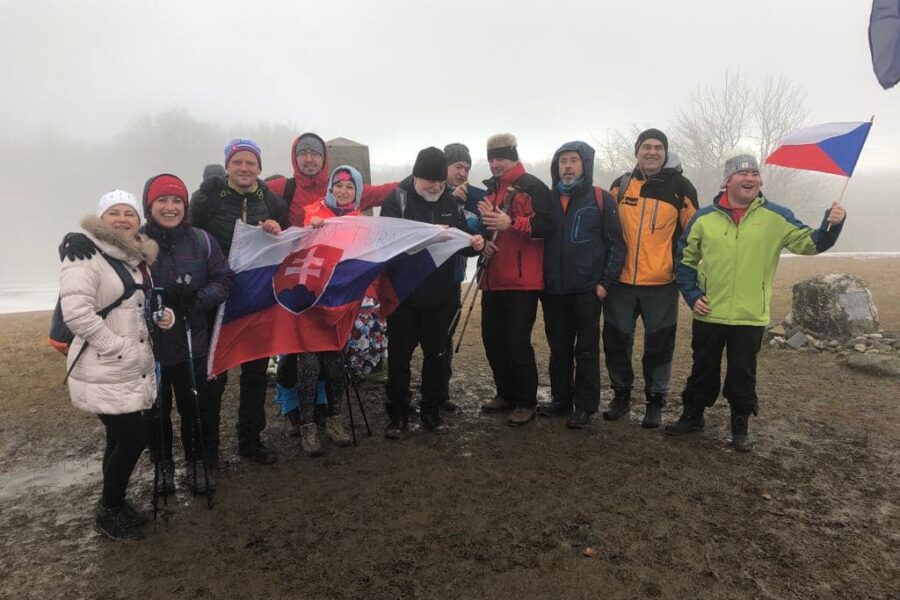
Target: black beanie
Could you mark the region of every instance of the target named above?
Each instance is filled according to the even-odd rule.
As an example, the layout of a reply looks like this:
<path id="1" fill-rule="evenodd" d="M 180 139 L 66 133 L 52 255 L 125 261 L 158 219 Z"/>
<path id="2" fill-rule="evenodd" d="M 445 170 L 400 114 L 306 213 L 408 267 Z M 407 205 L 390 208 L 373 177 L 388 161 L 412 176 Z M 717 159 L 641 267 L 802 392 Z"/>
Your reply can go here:
<path id="1" fill-rule="evenodd" d="M 464 162 L 472 166 L 472 161 L 468 147 L 461 143 L 452 143 L 445 146 L 444 149 L 448 166 L 458 162 Z"/>
<path id="2" fill-rule="evenodd" d="M 668 140 L 666 135 L 658 129 L 652 128 L 640 133 L 635 144 L 635 154 L 637 154 L 638 149 L 643 142 L 649 139 L 655 139 L 661 142 L 667 155 L 668 153 Z"/>
<path id="3" fill-rule="evenodd" d="M 417 156 L 413 169 L 413 176 L 432 181 L 445 181 L 447 177 L 447 160 L 444 152 L 435 147 L 429 147 L 420 151 Z"/>

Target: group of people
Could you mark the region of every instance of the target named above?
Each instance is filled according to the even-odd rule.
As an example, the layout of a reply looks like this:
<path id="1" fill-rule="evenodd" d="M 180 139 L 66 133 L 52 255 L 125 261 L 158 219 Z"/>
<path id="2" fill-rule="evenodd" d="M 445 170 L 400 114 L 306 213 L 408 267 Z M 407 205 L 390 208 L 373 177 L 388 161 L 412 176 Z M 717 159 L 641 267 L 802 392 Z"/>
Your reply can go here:
<path id="1" fill-rule="evenodd" d="M 800 223 L 789 210 L 764 198 L 758 162 L 744 154 L 725 162 L 721 192 L 701 210 L 695 188 L 671 159 L 667 136 L 656 128 L 641 132 L 635 143 L 636 166 L 605 190 L 594 184 L 594 148 L 579 141 L 565 143 L 553 154 L 550 188 L 524 169 L 513 134 L 492 135 L 485 144 L 491 173 L 484 190 L 468 182 L 472 161 L 468 147 L 459 143 L 420 150 L 410 176 L 400 182 L 370 187 L 352 165 L 328 168 L 327 144 L 316 133 L 298 135 L 291 148 L 293 175 L 262 181 L 261 148 L 250 139 L 235 138 L 224 147 L 224 174 L 211 173 L 191 196 L 180 178 L 165 173 L 148 179 L 141 201 L 121 189 L 104 195 L 79 232 L 67 234 L 61 245 L 60 307 L 75 338 L 68 356 L 70 394 L 76 407 L 98 414 L 106 429 L 102 494 L 96 512 L 96 528 L 113 539 L 137 539 L 147 519 L 126 500 L 127 483 L 141 453 L 148 444 L 156 470 L 156 493 L 173 493 L 175 482 L 170 413 L 173 399 L 180 414 L 186 485 L 196 493 L 212 493 L 219 456 L 219 414 L 227 373 L 207 381 L 205 367 L 216 308 L 227 299 L 235 278 L 227 260 L 237 219 L 276 235 L 289 226 L 320 228 L 335 216 L 354 216 L 379 205 L 383 216 L 457 228 L 470 234 L 470 246 L 437 269 L 387 317 L 386 439 L 402 438 L 409 426 L 413 351 L 422 347 L 420 424 L 435 434 L 449 431 L 441 413 L 457 409 L 450 396 L 452 337 L 457 322 L 467 257 L 478 256 L 474 281 L 481 290 L 481 333 L 497 393 L 480 407 L 487 413 L 507 413 L 509 426 L 524 426 L 536 416 L 564 417 L 568 428 L 586 428 L 599 408 L 601 317 L 605 361 L 614 397 L 602 418 L 618 420 L 630 413 L 633 383 L 632 351 L 637 318 L 643 321 L 644 428 L 659 428 L 670 385 L 679 291 L 693 311 L 693 366 L 682 395 L 683 414 L 665 430 L 675 436 L 704 428 L 703 411 L 719 397 L 722 352 L 728 351 L 723 395 L 731 405 L 732 444 L 738 451 L 752 448 L 747 419 L 757 411 L 756 357 L 769 316 L 771 285 L 782 247 L 799 254 L 818 254 L 834 245 L 845 218 L 844 210 L 834 203 L 816 231 Z M 276 394 L 283 414 L 308 456 L 322 455 L 320 429 L 337 447 L 350 444 L 338 406 L 347 381 L 343 354 L 338 350 L 279 357 Z M 276 451 L 263 444 L 268 358 L 241 364 L 237 427 L 238 454 L 265 465 L 277 461 Z M 537 404 L 538 375 L 531 335 L 540 302 L 550 351 L 551 401 Z"/>

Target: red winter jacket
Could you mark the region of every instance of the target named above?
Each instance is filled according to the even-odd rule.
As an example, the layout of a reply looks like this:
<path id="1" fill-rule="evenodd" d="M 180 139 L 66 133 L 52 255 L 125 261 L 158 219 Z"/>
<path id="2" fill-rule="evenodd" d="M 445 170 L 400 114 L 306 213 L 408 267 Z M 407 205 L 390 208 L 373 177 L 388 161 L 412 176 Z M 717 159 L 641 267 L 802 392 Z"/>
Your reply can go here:
<path id="1" fill-rule="evenodd" d="M 520 163 L 500 178 L 495 178 L 485 181 L 489 191 L 484 200 L 508 214 L 513 219 L 509 229 L 498 232 L 495 240 L 498 250 L 488 261 L 481 288 L 490 291 L 526 291 L 543 290 L 543 238 L 547 233 L 552 216 L 550 210 L 550 195 L 547 186 L 537 178 L 525 172 L 524 166 Z"/>
<path id="2" fill-rule="evenodd" d="M 292 199 L 284 199 L 289 205 L 289 216 L 290 224 L 299 227 L 303 227 L 303 208 L 318 201 L 326 195 L 330 168 L 327 146 L 322 138 L 312 133 L 301 133 L 294 141 L 291 148 L 291 160 L 294 172 L 292 177 L 296 183 L 296 188 Z M 315 176 L 308 176 L 300 172 L 297 162 L 296 148 L 301 136 L 310 135 L 319 139 L 325 149 L 326 154 L 323 168 Z M 389 193 L 398 186 L 398 182 L 394 182 L 377 186 L 368 185 L 364 186 L 360 209 L 365 210 L 382 204 Z M 283 198 L 287 179 L 283 177 L 268 182 L 269 190 L 279 197 Z"/>

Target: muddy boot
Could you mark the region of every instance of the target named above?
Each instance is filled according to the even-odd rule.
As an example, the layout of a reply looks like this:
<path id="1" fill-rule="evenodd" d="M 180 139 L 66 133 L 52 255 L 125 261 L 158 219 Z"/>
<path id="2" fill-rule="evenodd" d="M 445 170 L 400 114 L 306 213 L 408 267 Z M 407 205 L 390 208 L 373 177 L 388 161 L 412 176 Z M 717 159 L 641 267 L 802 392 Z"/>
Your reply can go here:
<path id="1" fill-rule="evenodd" d="M 428 430 L 436 434 L 444 434 L 449 433 L 449 427 L 441 418 L 439 412 L 439 403 L 422 403 L 420 406 L 420 422 L 423 428 Z"/>
<path id="2" fill-rule="evenodd" d="M 125 500 L 120 510 L 124 513 L 125 518 L 135 527 L 141 527 L 151 522 L 148 516 L 134 507 L 131 503 Z M 102 501 L 98 501 L 98 512 L 102 505 Z"/>
<path id="3" fill-rule="evenodd" d="M 194 462 L 188 462 L 185 467 L 184 480 L 187 487 L 194 495 L 206 494 L 208 489 L 209 492 L 215 491 L 215 483 L 211 475 L 201 460 Z"/>
<path id="4" fill-rule="evenodd" d="M 498 395 L 489 401 L 481 405 L 481 411 L 488 413 L 494 413 L 507 411 L 515 408 L 513 405 Z"/>
<path id="5" fill-rule="evenodd" d="M 642 427 L 651 429 L 660 427 L 662 418 L 662 409 L 665 404 L 665 397 L 660 394 L 647 394 L 647 400 L 646 404 L 645 415 L 642 421 Z"/>
<path id="6" fill-rule="evenodd" d="M 572 412 L 572 406 L 571 402 L 567 404 L 554 400 L 552 401 L 539 403 L 536 408 L 536 414 L 543 417 L 554 416 L 569 416 Z"/>
<path id="7" fill-rule="evenodd" d="M 299 437 L 301 433 L 301 422 L 299 413 L 299 409 L 294 409 L 285 414 L 285 433 L 290 437 Z"/>
<path id="8" fill-rule="evenodd" d="M 705 426 L 704 417 L 704 407 L 685 404 L 681 415 L 677 421 L 666 426 L 664 431 L 668 435 L 683 435 L 691 432 L 703 430 Z"/>
<path id="9" fill-rule="evenodd" d="M 142 539 L 145 536 L 128 512 L 123 506 L 113 507 L 105 507 L 101 502 L 98 506 L 95 515 L 95 529 L 109 538 L 113 540 L 122 541 L 130 541 Z"/>
<path id="10" fill-rule="evenodd" d="M 531 421 L 535 415 L 535 408 L 523 407 L 519 406 L 514 409 L 507 419 L 507 424 L 513 427 L 518 427 L 523 426 Z"/>
<path id="11" fill-rule="evenodd" d="M 175 488 L 174 463 L 171 459 L 155 462 L 155 482 L 157 495 L 162 496 L 167 496 L 175 493 Z"/>
<path id="12" fill-rule="evenodd" d="M 575 409 L 566 421 L 566 426 L 571 429 L 582 429 L 587 427 L 590 423 L 593 414 L 579 409 Z"/>
<path id="13" fill-rule="evenodd" d="M 458 405 L 450 400 L 445 400 L 440 403 L 440 407 L 439 407 L 441 411 L 449 413 L 453 413 L 457 412 L 459 408 Z"/>
<path id="14" fill-rule="evenodd" d="M 351 438 L 344 428 L 342 419 L 340 415 L 333 415 L 326 418 L 325 431 L 326 436 L 335 446 L 342 447 L 346 447 L 352 444 Z"/>
<path id="15" fill-rule="evenodd" d="M 630 389 L 614 389 L 615 395 L 607 410 L 602 413 L 603 419 L 613 421 L 622 418 L 630 413 Z"/>
<path id="16" fill-rule="evenodd" d="M 731 428 L 732 438 L 731 445 L 734 450 L 741 452 L 749 452 L 753 449 L 754 442 L 748 430 L 749 420 L 749 415 L 738 415 L 732 412 L 731 417 Z"/>
<path id="17" fill-rule="evenodd" d="M 258 436 L 254 438 L 239 441 L 238 453 L 241 457 L 250 459 L 260 464 L 266 465 L 275 463 L 278 458 L 277 452 L 273 449 L 269 448 L 263 444 Z"/>
<path id="18" fill-rule="evenodd" d="M 389 420 L 385 428 L 384 437 L 388 439 L 400 439 L 408 429 L 408 425 L 409 405 L 401 406 L 390 403 L 386 405 Z"/>
<path id="19" fill-rule="evenodd" d="M 300 434 L 301 447 L 305 454 L 311 457 L 315 457 L 322 456 L 323 452 L 318 435 L 318 426 L 313 422 L 301 425 L 301 436 Z"/>

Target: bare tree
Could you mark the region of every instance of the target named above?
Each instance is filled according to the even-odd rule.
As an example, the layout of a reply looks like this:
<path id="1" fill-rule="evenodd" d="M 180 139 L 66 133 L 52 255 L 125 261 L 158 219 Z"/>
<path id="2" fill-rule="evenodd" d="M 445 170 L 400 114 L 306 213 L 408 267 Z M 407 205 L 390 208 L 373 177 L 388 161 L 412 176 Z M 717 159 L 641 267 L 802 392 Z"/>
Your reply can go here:
<path id="1" fill-rule="evenodd" d="M 791 131 L 800 127 L 809 115 L 805 105 L 806 95 L 798 85 L 792 83 L 783 76 L 778 78 L 769 75 L 754 93 L 752 107 L 752 114 L 755 130 L 751 137 L 758 142 L 758 154 L 762 160 L 770 154 L 782 136 Z"/>

